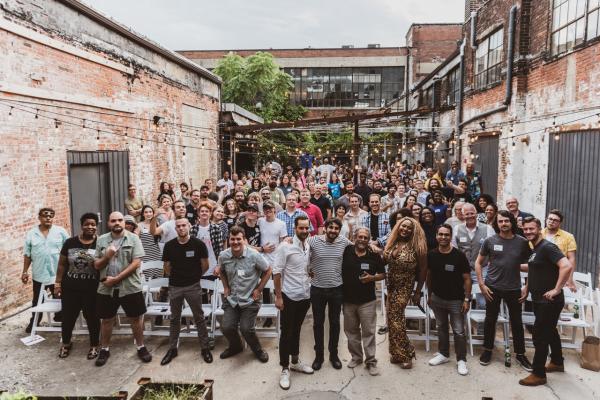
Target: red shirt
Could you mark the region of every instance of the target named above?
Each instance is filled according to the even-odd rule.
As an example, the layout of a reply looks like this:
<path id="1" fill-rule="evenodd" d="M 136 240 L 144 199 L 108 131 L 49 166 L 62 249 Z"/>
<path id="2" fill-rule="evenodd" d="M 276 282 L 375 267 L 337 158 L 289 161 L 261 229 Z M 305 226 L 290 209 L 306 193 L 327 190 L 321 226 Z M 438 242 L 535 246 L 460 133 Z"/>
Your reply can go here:
<path id="1" fill-rule="evenodd" d="M 305 208 L 301 203 L 297 203 L 297 208 L 305 212 L 310 220 L 313 229 L 314 230 L 310 233 L 312 237 L 318 233 L 318 229 L 324 225 L 324 221 L 323 218 L 322 213 L 319 207 L 311 203 L 309 203 Z"/>

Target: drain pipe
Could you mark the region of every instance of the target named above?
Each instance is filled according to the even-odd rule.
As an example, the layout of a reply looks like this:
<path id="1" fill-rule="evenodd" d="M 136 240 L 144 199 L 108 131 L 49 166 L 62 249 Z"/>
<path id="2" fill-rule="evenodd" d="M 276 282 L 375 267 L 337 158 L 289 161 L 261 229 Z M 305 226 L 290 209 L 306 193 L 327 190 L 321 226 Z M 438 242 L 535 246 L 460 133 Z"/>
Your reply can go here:
<path id="1" fill-rule="evenodd" d="M 506 93 L 505 98 L 503 105 L 510 105 L 512 95 L 513 69 L 514 59 L 514 45 L 515 29 L 516 21 L 517 5 L 513 5 L 510 10 L 509 19 L 509 29 L 507 59 Z"/>
<path id="2" fill-rule="evenodd" d="M 462 150 L 462 141 L 460 138 L 462 131 L 462 116 L 463 108 L 464 88 L 465 56 L 466 39 L 464 37 L 460 45 L 460 51 L 459 74 L 459 88 L 457 104 L 456 111 L 456 119 L 455 136 L 454 138 L 458 146 L 458 155 L 457 160 L 460 162 Z"/>

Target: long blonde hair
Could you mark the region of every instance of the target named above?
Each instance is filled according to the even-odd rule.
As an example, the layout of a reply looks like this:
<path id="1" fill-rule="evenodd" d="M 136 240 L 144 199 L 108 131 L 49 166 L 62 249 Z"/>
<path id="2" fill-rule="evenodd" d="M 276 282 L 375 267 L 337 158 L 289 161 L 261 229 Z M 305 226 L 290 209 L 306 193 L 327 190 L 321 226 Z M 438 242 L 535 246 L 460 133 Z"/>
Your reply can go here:
<path id="1" fill-rule="evenodd" d="M 408 246 L 414 250 L 419 257 L 427 254 L 427 243 L 424 231 L 418 222 L 414 219 L 410 217 L 403 217 L 397 221 L 387 241 L 384 251 L 386 253 L 398 246 L 399 238 L 399 229 L 402 222 L 409 221 L 413 224 L 413 231 L 411 236 L 407 242 Z"/>

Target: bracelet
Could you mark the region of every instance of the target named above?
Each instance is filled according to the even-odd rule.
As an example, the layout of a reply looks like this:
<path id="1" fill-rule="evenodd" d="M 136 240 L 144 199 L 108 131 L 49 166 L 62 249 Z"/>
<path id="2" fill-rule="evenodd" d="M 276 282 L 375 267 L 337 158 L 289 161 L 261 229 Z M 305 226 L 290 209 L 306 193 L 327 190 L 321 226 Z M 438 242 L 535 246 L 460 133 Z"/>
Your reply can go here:
<path id="1" fill-rule="evenodd" d="M 55 282 L 54 286 L 60 288 L 61 287 L 61 283 L 59 282 Z"/>

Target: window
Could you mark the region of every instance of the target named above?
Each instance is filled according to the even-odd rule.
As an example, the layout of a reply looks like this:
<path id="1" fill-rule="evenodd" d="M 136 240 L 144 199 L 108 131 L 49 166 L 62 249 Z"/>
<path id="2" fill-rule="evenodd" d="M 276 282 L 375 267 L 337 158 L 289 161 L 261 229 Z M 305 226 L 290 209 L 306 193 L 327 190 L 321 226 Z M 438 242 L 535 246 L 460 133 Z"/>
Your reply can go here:
<path id="1" fill-rule="evenodd" d="M 555 55 L 567 52 L 577 45 L 583 43 L 585 38 L 586 9 L 586 0 L 554 0 L 553 10 L 552 33 L 552 54 Z M 590 0 L 590 6 L 598 2 Z M 597 11 L 595 14 L 597 20 Z"/>
<path id="2" fill-rule="evenodd" d="M 454 105 L 458 100 L 459 93 L 460 89 L 460 72 L 458 66 L 449 72 L 447 76 L 447 83 L 445 87 L 445 91 L 447 91 L 446 96 L 444 103 L 446 105 Z"/>
<path id="3" fill-rule="evenodd" d="M 587 30 L 587 40 L 600 36 L 600 29 L 599 24 L 600 20 L 599 16 L 600 8 L 600 0 L 589 0 L 588 5 Z"/>
<path id="4" fill-rule="evenodd" d="M 404 67 L 363 67 L 361 68 L 284 68 L 284 72 L 292 76 L 294 84 L 294 92 L 290 94 L 290 101 L 294 104 L 302 105 L 306 107 L 320 107 L 339 108 L 343 107 L 372 108 L 377 108 L 399 96 L 403 89 L 404 81 Z"/>
<path id="5" fill-rule="evenodd" d="M 479 44 L 476 51 L 475 70 L 475 88 L 480 89 L 497 82 L 501 81 L 501 64 L 503 57 L 503 30 L 502 28 L 489 36 Z"/>

